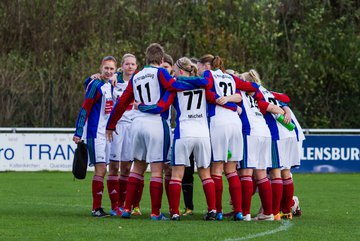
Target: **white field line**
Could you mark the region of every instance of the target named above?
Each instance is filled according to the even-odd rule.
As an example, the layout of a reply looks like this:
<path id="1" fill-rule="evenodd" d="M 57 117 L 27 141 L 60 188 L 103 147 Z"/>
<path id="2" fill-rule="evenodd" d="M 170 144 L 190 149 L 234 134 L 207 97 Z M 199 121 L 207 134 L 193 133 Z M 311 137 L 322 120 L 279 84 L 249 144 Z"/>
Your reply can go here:
<path id="1" fill-rule="evenodd" d="M 247 240 L 260 237 L 271 235 L 282 231 L 286 231 L 294 225 L 293 222 L 292 222 L 288 220 L 284 220 L 286 221 L 281 221 L 281 226 L 275 229 L 266 231 L 264 232 L 253 234 L 243 237 L 234 238 L 230 239 L 226 239 L 223 241 L 236 241 Z"/>

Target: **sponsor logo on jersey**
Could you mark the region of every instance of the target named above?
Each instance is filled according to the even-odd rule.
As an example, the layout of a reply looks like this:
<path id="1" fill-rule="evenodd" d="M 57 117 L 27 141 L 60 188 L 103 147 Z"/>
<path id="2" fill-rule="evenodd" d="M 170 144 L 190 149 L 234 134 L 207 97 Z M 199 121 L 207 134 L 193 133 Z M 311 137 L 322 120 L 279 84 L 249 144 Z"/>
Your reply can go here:
<path id="1" fill-rule="evenodd" d="M 105 109 L 105 114 L 110 114 L 113 108 L 113 101 L 112 99 L 108 99 L 106 100 Z"/>
<path id="2" fill-rule="evenodd" d="M 229 75 L 225 74 L 214 74 L 213 77 L 218 78 L 226 78 L 231 79 L 233 78 Z"/>
<path id="3" fill-rule="evenodd" d="M 142 80 L 147 78 L 151 78 L 154 79 L 155 75 L 150 73 L 148 73 L 146 74 L 141 76 L 137 76 L 136 79 L 135 77 L 133 81 L 136 83 L 137 81 Z"/>

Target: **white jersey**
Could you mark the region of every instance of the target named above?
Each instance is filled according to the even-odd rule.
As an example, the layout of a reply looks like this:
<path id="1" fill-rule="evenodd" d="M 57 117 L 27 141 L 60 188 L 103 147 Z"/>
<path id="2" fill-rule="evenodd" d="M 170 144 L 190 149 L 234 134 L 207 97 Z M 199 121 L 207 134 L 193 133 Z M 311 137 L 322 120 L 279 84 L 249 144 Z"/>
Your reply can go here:
<path id="1" fill-rule="evenodd" d="M 259 110 L 257 100 L 255 100 L 252 96 L 247 93 L 243 91 L 241 91 L 242 99 L 242 111 L 240 116 L 242 123 L 242 125 L 243 135 L 254 136 L 272 137 L 263 115 Z"/>
<path id="2" fill-rule="evenodd" d="M 149 105 L 157 104 L 160 99 L 161 95 L 161 88 L 157 74 L 158 74 L 158 68 L 150 66 L 146 66 L 143 70 L 140 71 L 132 77 L 131 81 L 132 81 L 134 97 L 136 102 L 140 102 Z M 133 113 L 135 118 L 141 117 L 145 117 L 154 119 L 158 118 L 158 119 L 162 118 L 160 114 L 155 114 L 143 112 L 137 110 Z"/>
<path id="3" fill-rule="evenodd" d="M 207 108 L 205 93 L 205 89 L 196 89 L 192 90 L 178 92 L 176 93 L 176 97 L 174 101 L 174 107 L 177 113 L 176 120 L 176 127 L 174 133 L 174 138 L 177 139 L 185 137 L 209 137 L 209 129 L 208 125 L 206 108 Z"/>
<path id="4" fill-rule="evenodd" d="M 213 88 L 212 90 L 216 92 L 220 97 L 224 96 L 228 96 L 234 94 L 236 90 L 236 84 L 234 79 L 230 74 L 224 73 L 220 70 L 209 70 L 212 76 L 214 81 Z M 240 122 L 239 117 L 237 113 L 229 109 L 227 109 L 218 105 L 209 104 L 209 114 L 212 125 L 224 125 L 236 122 Z"/>
<path id="5" fill-rule="evenodd" d="M 120 79 L 120 81 L 118 77 L 118 81 L 116 85 L 113 89 L 113 97 L 114 103 L 120 98 L 127 87 L 129 82 L 128 81 L 124 81 L 121 77 Z M 133 118 L 134 118 L 134 110 L 132 109 L 127 109 L 122 116 L 118 123 L 123 122 L 131 123 Z"/>
<path id="6" fill-rule="evenodd" d="M 275 115 L 268 112 L 264 116 L 271 133 L 272 139 L 275 140 L 283 139 L 291 137 L 296 137 L 296 133 L 294 130 L 290 131 L 277 121 Z M 260 86 L 259 89 L 262 93 L 266 101 L 275 105 L 280 106 L 279 102 L 276 99 L 272 93 L 262 86 Z"/>

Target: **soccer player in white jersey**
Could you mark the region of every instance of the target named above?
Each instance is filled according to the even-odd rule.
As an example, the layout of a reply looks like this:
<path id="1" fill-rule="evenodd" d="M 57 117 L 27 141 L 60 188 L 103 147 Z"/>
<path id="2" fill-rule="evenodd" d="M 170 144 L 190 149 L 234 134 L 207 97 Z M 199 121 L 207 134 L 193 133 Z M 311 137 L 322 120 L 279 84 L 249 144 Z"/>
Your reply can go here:
<path id="1" fill-rule="evenodd" d="M 184 175 L 185 167 L 190 165 L 189 156 L 193 153 L 195 162 L 198 168 L 198 172 L 203 184 L 203 188 L 205 193 L 208 206 L 208 212 L 205 217 L 205 220 L 215 220 L 216 215 L 215 196 L 215 186 L 210 174 L 210 170 L 211 148 L 206 110 L 207 106 L 205 89 L 196 87 L 192 90 L 177 92 L 167 92 L 158 104 L 152 106 L 140 104 L 139 109 L 144 112 L 159 113 L 167 109 L 173 103 L 176 113 L 176 125 L 174 133 L 174 139 L 173 154 L 171 163 L 172 167 L 172 173 L 169 187 L 170 198 L 171 220 L 180 220 L 179 211 L 180 199 L 182 180 Z M 174 66 L 175 76 L 196 76 L 196 66 L 191 63 L 190 59 L 183 57 L 176 61 Z M 199 77 L 193 77 L 199 80 L 199 86 L 205 87 L 208 83 L 206 79 Z"/>
<path id="2" fill-rule="evenodd" d="M 88 84 L 84 101 L 80 110 L 76 123 L 76 129 L 73 140 L 76 143 L 80 142 L 83 135 L 85 122 L 87 123 L 86 136 L 85 140 L 88 148 L 89 166 L 95 166 L 95 174 L 92 181 L 92 189 L 93 205 L 92 216 L 97 217 L 104 217 L 109 215 L 104 211 L 101 205 L 104 186 L 104 177 L 106 173 L 106 166 L 109 162 L 110 143 L 106 139 L 105 133 L 106 129 L 106 125 L 111 111 L 113 107 L 113 102 L 111 90 L 111 85 L 108 80 L 115 74 L 117 61 L 113 56 L 106 56 L 102 61 L 100 66 L 101 78 L 93 80 Z"/>
<path id="3" fill-rule="evenodd" d="M 290 172 L 291 167 L 299 166 L 301 155 L 299 151 L 299 146 L 298 142 L 297 131 L 293 130 L 291 131 L 287 129 L 277 121 L 275 116 L 270 113 L 266 113 L 264 117 L 271 133 L 272 139 L 272 168 L 270 172 L 270 176 L 272 181 L 273 203 L 273 211 L 276 220 L 280 220 L 280 208 L 281 200 L 285 199 L 286 205 L 283 206 L 284 211 L 286 212 L 283 217 L 290 219 L 292 218 L 291 205 L 294 191 L 293 182 Z M 282 95 L 269 91 L 261 85 L 261 80 L 259 74 L 254 70 L 250 70 L 249 73 L 255 82 L 260 85 L 259 89 L 264 96 L 264 100 L 282 107 L 285 111 L 285 122 L 291 122 L 291 112 L 282 99 Z"/>
<path id="4" fill-rule="evenodd" d="M 218 105 L 209 104 L 208 113 L 210 120 L 210 131 L 213 159 L 211 167 L 211 174 L 215 183 L 216 195 L 217 220 L 223 220 L 222 205 L 222 193 L 223 189 L 222 178 L 222 172 L 224 171 L 229 183 L 229 190 L 234 210 L 234 220 L 243 220 L 241 201 L 241 184 L 237 174 L 236 167 L 238 161 L 242 160 L 243 154 L 243 146 L 242 125 L 237 113 Z M 228 101 L 237 102 L 241 102 L 241 95 L 235 93 L 241 90 L 255 92 L 257 89 L 257 85 L 246 82 L 235 76 L 225 73 L 221 57 L 208 54 L 200 58 L 198 65 L 200 73 L 211 83 L 210 91 L 221 97 L 217 101 L 222 104 Z M 229 97 L 234 98 L 230 100 Z"/>
<path id="5" fill-rule="evenodd" d="M 163 220 L 167 218 L 160 212 L 163 189 L 163 163 L 165 162 L 169 146 L 169 128 L 166 121 L 169 112 L 164 112 L 160 114 L 155 114 L 143 113 L 138 111 L 131 125 L 132 141 L 133 150 L 134 164 L 128 180 L 124 210 L 121 217 L 128 218 L 131 216 L 130 210 L 147 166 L 150 162 L 151 175 L 150 188 L 151 204 L 152 208 L 151 215 L 151 220 Z M 175 80 L 165 69 L 160 67 L 161 63 L 163 62 L 164 50 L 161 45 L 154 43 L 149 46 L 146 51 L 146 62 L 147 66 L 132 77 L 125 92 L 115 106 L 110 116 L 107 126 L 107 138 L 111 141 L 117 122 L 121 117 L 129 104 L 135 99 L 135 101 L 147 104 L 156 104 L 160 99 L 166 90 L 188 89 L 193 87 L 193 85 Z"/>
<path id="6" fill-rule="evenodd" d="M 264 101 L 258 102 L 251 94 L 241 91 L 243 99 L 241 106 L 242 110 L 240 117 L 242 122 L 242 127 L 244 138 L 244 157 L 240 164 L 240 176 L 242 188 L 242 205 L 244 217 L 244 220 L 249 221 L 251 220 L 250 210 L 251 206 L 251 200 L 253 193 L 253 181 L 252 176 L 254 175 L 256 180 L 263 209 L 263 212 L 256 217 L 257 220 L 273 220 L 272 191 L 271 186 L 266 174 L 267 168 L 272 168 L 272 158 L 271 147 L 272 149 L 271 134 L 262 113 L 259 108 L 261 104 L 265 110 L 276 114 L 284 114 L 284 111 L 279 107 L 273 104 Z M 249 81 L 250 77 L 248 73 L 244 73 L 240 76 L 245 80 Z"/>
<path id="7" fill-rule="evenodd" d="M 118 122 L 116 126 L 116 132 L 122 135 L 114 135 L 113 140 L 111 143 L 110 153 L 109 176 L 107 182 L 112 209 L 109 214 L 113 216 L 122 215 L 118 208 L 123 208 L 126 191 L 127 181 L 132 163 L 132 151 L 131 134 L 130 129 L 134 113 L 132 109 L 132 105 L 129 105 L 122 117 Z M 122 58 L 120 72 L 117 73 L 117 80 L 115 85 L 112 89 L 113 97 L 115 103 L 121 96 L 125 90 L 130 79 L 137 69 L 136 57 L 132 54 L 127 53 Z M 136 211 L 141 213 L 139 207 L 136 207 Z M 118 176 L 118 171 L 120 167 L 120 176 Z"/>

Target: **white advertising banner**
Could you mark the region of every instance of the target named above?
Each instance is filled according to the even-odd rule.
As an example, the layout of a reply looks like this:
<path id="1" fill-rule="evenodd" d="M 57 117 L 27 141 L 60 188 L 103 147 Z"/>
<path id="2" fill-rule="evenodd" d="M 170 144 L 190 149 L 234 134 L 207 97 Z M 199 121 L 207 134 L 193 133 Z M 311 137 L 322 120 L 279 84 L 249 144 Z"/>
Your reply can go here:
<path id="1" fill-rule="evenodd" d="M 50 133 L 48 134 L 22 133 L 0 133 L 0 171 L 33 171 L 46 170 L 71 171 L 74 153 L 76 145 L 72 140 L 73 134 Z"/>

